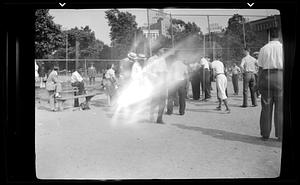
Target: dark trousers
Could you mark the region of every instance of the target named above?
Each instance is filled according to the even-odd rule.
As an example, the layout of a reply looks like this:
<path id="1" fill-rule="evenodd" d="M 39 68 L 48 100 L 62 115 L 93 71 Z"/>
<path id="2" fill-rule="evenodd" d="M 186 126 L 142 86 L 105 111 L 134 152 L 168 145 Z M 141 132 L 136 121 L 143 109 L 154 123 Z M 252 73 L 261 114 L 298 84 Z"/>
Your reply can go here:
<path id="1" fill-rule="evenodd" d="M 167 114 L 172 114 L 173 112 L 173 106 L 175 105 L 174 100 L 176 100 L 177 93 L 178 93 L 179 101 L 179 113 L 183 115 L 185 113 L 186 101 L 185 102 L 186 94 L 186 84 L 187 82 L 185 80 L 180 82 L 179 81 L 178 85 L 173 88 L 169 90 L 168 94 L 167 109 Z"/>
<path id="2" fill-rule="evenodd" d="M 78 88 L 78 92 L 74 92 L 75 97 L 77 95 L 82 95 L 84 92 L 84 82 L 82 81 L 83 82 L 79 82 L 71 83 L 72 88 L 73 87 L 77 87 Z M 77 97 L 75 100 L 74 98 L 74 107 L 79 107 L 79 101 Z"/>
<path id="3" fill-rule="evenodd" d="M 194 71 L 196 72 L 193 72 L 191 80 L 192 89 L 193 99 L 195 100 L 199 100 L 200 96 L 200 76 L 199 71 Z"/>
<path id="4" fill-rule="evenodd" d="M 205 92 L 205 72 L 203 68 L 200 68 L 200 73 L 199 77 L 200 75 L 200 80 L 201 94 L 202 96 Z"/>
<path id="5" fill-rule="evenodd" d="M 248 88 L 250 89 L 250 93 L 251 97 L 252 105 L 257 105 L 255 91 L 255 77 L 254 73 L 249 72 L 245 72 L 243 75 L 243 106 L 248 106 Z"/>
<path id="6" fill-rule="evenodd" d="M 258 84 L 257 85 L 258 82 L 258 75 L 259 74 L 255 73 L 255 77 L 256 87 Z M 258 88 L 256 88 L 255 91 L 257 98 L 260 94 L 260 93 Z"/>
<path id="7" fill-rule="evenodd" d="M 283 72 L 281 71 L 266 71 L 264 70 L 259 78 L 259 88 L 261 95 L 261 102 L 262 108 L 260 118 L 260 125 L 261 135 L 266 138 L 269 138 L 272 126 L 273 109 L 273 105 L 275 107 L 274 114 L 274 115 L 275 137 L 282 137 L 283 117 Z"/>
<path id="8" fill-rule="evenodd" d="M 156 122 L 162 122 L 162 119 L 163 115 L 166 102 L 165 102 L 167 98 L 165 94 L 163 93 L 159 95 L 156 95 L 158 96 L 152 98 L 150 108 L 150 114 L 151 120 L 154 116 L 155 112 L 155 108 L 158 107 L 158 113 Z"/>
<path id="9" fill-rule="evenodd" d="M 89 83 L 90 85 L 95 84 L 95 77 L 89 77 Z"/>
<path id="10" fill-rule="evenodd" d="M 232 76 L 232 80 L 234 92 L 236 94 L 240 93 L 239 92 L 239 88 L 238 84 L 239 76 L 238 74 L 233 74 Z"/>
<path id="11" fill-rule="evenodd" d="M 203 82 L 204 80 L 203 86 L 203 90 L 205 94 L 205 99 L 207 99 L 211 97 L 211 86 L 210 75 L 210 71 L 207 69 L 205 69 L 204 72 L 204 78 Z"/>

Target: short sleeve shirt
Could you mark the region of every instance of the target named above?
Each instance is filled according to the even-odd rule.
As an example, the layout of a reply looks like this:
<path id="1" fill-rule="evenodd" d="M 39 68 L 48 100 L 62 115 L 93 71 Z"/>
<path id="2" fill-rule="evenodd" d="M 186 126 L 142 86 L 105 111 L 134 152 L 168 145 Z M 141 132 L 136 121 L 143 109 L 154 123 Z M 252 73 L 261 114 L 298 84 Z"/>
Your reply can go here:
<path id="1" fill-rule="evenodd" d="M 200 63 L 201 67 L 202 65 L 204 69 L 209 69 L 209 65 L 208 61 L 204 58 L 201 58 Z"/>
<path id="2" fill-rule="evenodd" d="M 258 58 L 258 66 L 263 68 L 264 69 L 283 69 L 283 48 L 282 44 L 278 41 L 271 41 L 262 48 L 260 50 Z"/>
<path id="3" fill-rule="evenodd" d="M 220 74 L 223 73 L 224 75 L 224 65 L 221 61 L 217 60 L 216 60 L 212 62 L 211 65 L 212 69 L 214 70 L 216 74 Z"/>
<path id="4" fill-rule="evenodd" d="M 242 60 L 241 65 L 242 69 L 246 72 L 256 72 L 256 70 L 257 60 L 253 57 L 249 55 L 245 56 Z"/>

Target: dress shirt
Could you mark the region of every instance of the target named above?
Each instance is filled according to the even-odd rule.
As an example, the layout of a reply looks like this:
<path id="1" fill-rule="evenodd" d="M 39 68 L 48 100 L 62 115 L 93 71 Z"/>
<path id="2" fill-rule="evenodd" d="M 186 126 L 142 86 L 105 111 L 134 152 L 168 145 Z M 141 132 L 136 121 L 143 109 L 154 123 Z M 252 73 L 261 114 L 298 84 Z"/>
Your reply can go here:
<path id="1" fill-rule="evenodd" d="M 111 68 L 108 70 L 107 71 L 105 74 L 105 77 L 106 79 L 115 78 L 115 71 Z"/>
<path id="2" fill-rule="evenodd" d="M 243 72 L 251 72 L 255 73 L 256 72 L 257 60 L 253 57 L 249 55 L 245 56 L 242 60 L 241 65 L 242 70 L 243 68 Z"/>
<path id="3" fill-rule="evenodd" d="M 139 62 L 135 62 L 132 67 L 131 76 L 132 79 L 137 79 L 141 77 L 142 75 L 142 68 Z"/>
<path id="4" fill-rule="evenodd" d="M 188 70 L 186 65 L 180 60 L 176 60 L 171 66 L 171 70 L 170 71 L 172 76 L 172 80 L 176 81 L 180 81 L 185 80 L 188 73 Z"/>
<path id="5" fill-rule="evenodd" d="M 212 62 L 211 65 L 212 69 L 215 71 L 216 75 L 219 74 L 224 74 L 224 65 L 221 61 L 217 60 L 216 60 Z"/>
<path id="6" fill-rule="evenodd" d="M 236 67 L 233 67 L 232 72 L 232 74 L 236 75 L 241 72 L 240 68 L 238 66 L 234 66 Z"/>
<path id="7" fill-rule="evenodd" d="M 72 73 L 71 79 L 71 83 L 80 82 L 84 81 L 83 80 L 83 79 L 80 74 L 76 71 Z"/>
<path id="8" fill-rule="evenodd" d="M 209 69 L 209 65 L 208 61 L 204 58 L 201 58 L 200 63 L 201 67 L 202 65 L 204 69 Z"/>
<path id="9" fill-rule="evenodd" d="M 258 66 L 263 68 L 264 69 L 283 69 L 283 48 L 282 44 L 278 41 L 270 41 L 270 42 L 260 49 L 258 60 Z"/>

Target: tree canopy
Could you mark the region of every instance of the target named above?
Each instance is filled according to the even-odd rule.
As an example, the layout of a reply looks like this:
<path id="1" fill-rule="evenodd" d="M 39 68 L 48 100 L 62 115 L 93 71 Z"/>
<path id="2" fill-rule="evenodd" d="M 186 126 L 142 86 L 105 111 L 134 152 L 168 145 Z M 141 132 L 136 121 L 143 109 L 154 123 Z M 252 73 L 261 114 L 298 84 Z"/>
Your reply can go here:
<path id="1" fill-rule="evenodd" d="M 132 49 L 135 33 L 137 33 L 137 24 L 135 20 L 135 16 L 128 12 L 122 12 L 116 9 L 113 9 L 105 11 L 105 17 L 108 21 L 108 25 L 110 26 L 110 37 L 112 42 L 112 46 L 116 52 L 114 52 L 115 56 L 115 57 L 120 59 L 125 57 L 128 52 Z"/>
<path id="2" fill-rule="evenodd" d="M 49 14 L 49 10 L 47 9 L 37 9 L 35 13 L 35 58 L 45 58 L 49 55 L 59 47 L 60 47 L 63 41 L 63 39 L 61 36 L 61 26 L 53 22 L 53 17 Z"/>

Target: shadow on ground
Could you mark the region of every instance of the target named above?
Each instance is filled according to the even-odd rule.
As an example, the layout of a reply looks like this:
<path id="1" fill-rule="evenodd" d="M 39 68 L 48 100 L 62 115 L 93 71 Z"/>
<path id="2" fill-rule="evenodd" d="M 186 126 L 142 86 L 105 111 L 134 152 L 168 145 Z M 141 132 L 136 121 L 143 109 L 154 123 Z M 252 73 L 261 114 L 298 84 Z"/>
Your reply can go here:
<path id="1" fill-rule="evenodd" d="M 191 130 L 195 131 L 202 132 L 202 134 L 211 136 L 215 138 L 225 140 L 236 141 L 253 144 L 257 145 L 261 145 L 271 147 L 276 147 L 280 148 L 281 147 L 281 143 L 274 139 L 270 139 L 266 141 L 261 140 L 259 137 L 252 136 L 235 133 L 222 130 L 206 128 L 193 126 L 188 126 L 180 124 L 170 124 L 182 129 Z"/>

